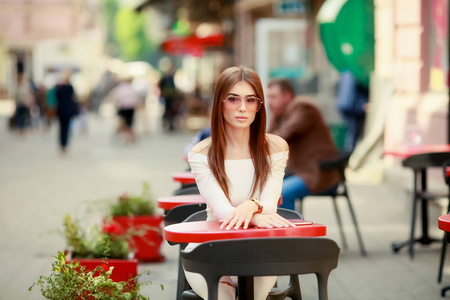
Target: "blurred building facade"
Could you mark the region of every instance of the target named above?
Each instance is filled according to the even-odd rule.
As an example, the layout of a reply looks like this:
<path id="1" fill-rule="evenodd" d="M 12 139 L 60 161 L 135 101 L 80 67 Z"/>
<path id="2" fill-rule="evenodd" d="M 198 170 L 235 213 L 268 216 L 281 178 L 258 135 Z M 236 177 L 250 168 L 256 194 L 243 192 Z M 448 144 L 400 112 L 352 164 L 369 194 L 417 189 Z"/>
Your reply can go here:
<path id="1" fill-rule="evenodd" d="M 56 74 L 63 69 L 70 68 L 78 74 L 78 85 L 83 89 L 88 89 L 89 75 L 98 63 L 103 52 L 103 41 L 101 24 L 99 16 L 100 9 L 100 1 L 94 0 L 0 0 L 0 88 L 5 96 L 11 96 L 15 86 L 16 74 L 23 72 L 36 83 L 54 82 Z"/>
<path id="2" fill-rule="evenodd" d="M 393 94 L 389 97 L 384 133 L 384 148 L 393 149 L 400 146 L 418 142 L 425 143 L 447 143 L 448 113 L 448 104 L 449 100 L 448 85 L 448 0 L 375 0 L 375 70 L 374 77 L 380 84 L 377 88 L 383 88 L 383 82 L 392 82 L 393 87 Z M 412 142 L 410 135 L 411 131 L 416 131 L 421 135 L 421 139 Z"/>
<path id="3" fill-rule="evenodd" d="M 264 86 L 271 78 L 280 77 L 289 78 L 293 83 L 297 93 L 306 94 L 320 107 L 328 123 L 339 123 L 340 119 L 335 108 L 334 96 L 338 73 L 329 63 L 320 40 L 320 35 L 316 18 L 319 10 L 325 0 L 263 0 L 237 0 L 235 6 L 235 25 L 234 64 L 241 65 L 247 65 L 255 69 L 261 77 Z"/>
<path id="4" fill-rule="evenodd" d="M 308 0 L 221 0 L 183 1 L 173 0 L 167 1 L 147 0 L 136 8 L 140 11 L 146 10 L 149 15 L 154 8 L 168 17 L 164 19 L 171 19 L 170 24 L 179 24 L 182 19 L 186 20 L 189 28 L 186 38 L 189 42 L 185 44 L 172 27 L 166 25 L 166 39 L 161 48 L 168 54 L 179 58 L 181 67 L 191 81 L 195 79 L 196 85 L 205 86 L 211 91 L 217 77 L 224 68 L 234 65 L 245 65 L 255 69 L 261 77 L 264 86 L 272 77 L 286 77 L 292 80 L 297 92 L 309 95 L 321 108 L 329 123 L 340 122 L 333 102 L 338 73 L 328 62 L 320 41 L 316 17 L 323 0 L 314 1 Z M 190 38 L 194 37 L 223 36 L 223 44 L 205 47 L 199 54 L 189 50 L 194 44 Z M 180 45 L 176 47 L 177 40 Z M 181 49 L 180 53 L 175 52 Z"/>
<path id="5" fill-rule="evenodd" d="M 161 49 L 164 55 L 171 57 L 176 64 L 179 71 L 178 82 L 183 92 L 189 93 L 198 88 L 210 94 L 215 80 L 223 69 L 231 64 L 234 28 L 233 17 L 233 0 L 189 0 L 185 1 L 171 0 L 166 1 L 156 0 L 146 0 L 136 7 L 136 11 L 147 15 L 150 23 L 150 27 L 156 28 L 160 36 Z M 164 22 L 156 22 L 157 19 Z"/>

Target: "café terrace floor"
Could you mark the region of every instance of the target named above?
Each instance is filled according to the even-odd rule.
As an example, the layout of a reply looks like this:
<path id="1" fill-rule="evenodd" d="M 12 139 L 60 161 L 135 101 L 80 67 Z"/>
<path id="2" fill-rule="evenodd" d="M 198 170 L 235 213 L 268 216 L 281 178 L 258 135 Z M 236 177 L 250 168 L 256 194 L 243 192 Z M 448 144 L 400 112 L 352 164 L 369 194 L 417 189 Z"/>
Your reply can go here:
<path id="1" fill-rule="evenodd" d="M 178 133 L 166 135 L 159 130 L 141 138 L 135 145 L 127 146 L 111 142 L 115 119 L 89 116 L 89 131 L 85 135 L 75 128 L 69 154 L 65 157 L 59 156 L 56 145 L 56 130 L 55 126 L 47 133 L 36 132 L 24 137 L 13 135 L 6 130 L 6 118 L 0 118 L 0 299 L 43 299 L 38 289 L 28 292 L 28 288 L 42 274 L 48 275 L 51 270 L 52 256 L 64 248 L 64 240 L 57 234 L 51 232 L 61 227 L 64 214 L 69 213 L 86 224 L 100 223 L 102 212 L 87 201 L 112 197 L 125 191 L 139 193 L 142 181 L 148 181 L 156 198 L 170 195 L 177 185 L 171 181 L 171 174 L 184 169 L 186 165 L 181 158 L 183 146 L 192 138 L 193 133 Z M 393 254 L 390 246 L 392 241 L 403 241 L 409 233 L 411 173 L 396 166 L 385 171 L 385 181 L 375 184 L 369 174 L 352 176 L 349 183 L 350 194 L 360 225 L 368 256 L 361 257 L 345 202 L 339 202 L 349 246 L 348 250 L 341 249 L 338 268 L 331 273 L 329 284 L 329 300 L 366 299 L 415 299 L 419 300 L 440 299 L 440 285 L 436 284 L 441 243 L 426 247 L 416 246 L 416 256 L 412 262 L 403 248 L 399 254 Z M 161 251 L 166 257 L 165 263 L 150 263 L 140 264 L 139 271 L 151 270 L 151 274 L 140 279 L 164 285 L 163 291 L 157 285 L 145 286 L 142 293 L 154 300 L 175 299 L 177 274 L 178 248 L 164 243 Z M 328 237 L 340 243 L 331 201 L 327 198 L 308 198 L 304 205 L 304 218 L 328 225 Z M 316 282 L 312 275 L 301 275 L 300 280 L 304 299 L 318 299 Z M 440 238 L 444 234 L 437 229 L 437 217 L 442 213 L 445 201 L 430 205 L 430 227 L 432 235 Z M 450 257 L 444 270 L 443 284 L 450 284 Z M 443 184 L 437 181 L 433 188 L 445 191 Z M 286 282 L 286 278 L 281 278 L 280 287 Z"/>

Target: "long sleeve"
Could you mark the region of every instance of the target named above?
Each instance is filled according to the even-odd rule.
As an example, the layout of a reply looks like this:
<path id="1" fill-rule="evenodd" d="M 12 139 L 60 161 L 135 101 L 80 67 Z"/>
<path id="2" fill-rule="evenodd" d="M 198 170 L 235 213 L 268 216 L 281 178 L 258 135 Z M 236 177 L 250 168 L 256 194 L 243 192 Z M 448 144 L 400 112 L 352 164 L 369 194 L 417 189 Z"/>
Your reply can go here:
<path id="1" fill-rule="evenodd" d="M 200 193 L 214 216 L 218 220 L 224 219 L 235 209 L 229 202 L 222 189 L 216 180 L 208 165 L 206 156 L 202 155 L 203 154 L 188 152 L 188 161 L 200 192 Z"/>
<path id="2" fill-rule="evenodd" d="M 263 207 L 263 214 L 268 214 L 277 212 L 277 204 L 282 190 L 282 186 L 285 168 L 289 154 L 288 150 L 271 155 L 272 164 L 271 171 L 268 177 L 265 185 L 260 195 L 260 202 Z"/>
<path id="3" fill-rule="evenodd" d="M 277 128 L 271 127 L 272 131 L 270 132 L 281 137 L 288 141 L 297 135 L 300 135 L 309 130 L 310 127 L 314 125 L 313 121 L 317 119 L 311 115 L 316 113 L 300 103 L 295 103 L 288 108 L 289 113 Z"/>

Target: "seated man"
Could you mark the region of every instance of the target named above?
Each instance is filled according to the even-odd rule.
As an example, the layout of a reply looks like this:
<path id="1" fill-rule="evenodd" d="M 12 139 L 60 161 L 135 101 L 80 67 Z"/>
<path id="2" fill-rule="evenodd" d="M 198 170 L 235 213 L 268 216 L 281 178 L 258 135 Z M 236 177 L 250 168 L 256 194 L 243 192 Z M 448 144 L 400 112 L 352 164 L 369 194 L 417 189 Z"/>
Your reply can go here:
<path id="1" fill-rule="evenodd" d="M 280 207 L 295 210 L 295 200 L 306 196 L 312 193 L 319 193 L 335 187 L 340 179 L 340 174 L 336 171 L 322 171 L 318 165 L 322 161 L 334 158 L 339 154 L 332 139 L 328 128 L 324 121 L 320 112 L 316 105 L 311 102 L 305 97 L 299 96 L 294 99 L 294 90 L 292 85 L 287 79 L 277 79 L 270 82 L 267 91 L 267 98 L 272 116 L 268 132 L 278 135 L 285 139 L 289 145 L 289 159 L 287 163 L 287 175 L 284 180 L 282 190 L 283 203 Z"/>

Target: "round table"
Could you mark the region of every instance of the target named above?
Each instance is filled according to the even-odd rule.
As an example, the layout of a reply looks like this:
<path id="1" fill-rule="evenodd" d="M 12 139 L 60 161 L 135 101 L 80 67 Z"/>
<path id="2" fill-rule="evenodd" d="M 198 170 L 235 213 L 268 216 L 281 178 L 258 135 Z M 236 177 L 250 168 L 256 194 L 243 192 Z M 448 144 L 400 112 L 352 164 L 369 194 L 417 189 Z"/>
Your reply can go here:
<path id="1" fill-rule="evenodd" d="M 390 155 L 398 157 L 405 159 L 413 155 L 421 154 L 425 153 L 444 152 L 450 152 L 450 145 L 446 144 L 421 144 L 423 145 L 409 146 L 401 146 L 395 149 L 385 149 L 383 152 L 384 155 Z"/>
<path id="2" fill-rule="evenodd" d="M 439 283 L 442 275 L 442 269 L 444 264 L 445 258 L 445 252 L 447 247 L 445 243 L 449 241 L 450 225 L 450 214 L 445 214 L 447 215 L 440 216 L 438 220 L 438 228 L 446 232 L 446 238 L 444 238 L 443 243 L 441 255 L 441 260 L 440 264 L 439 277 L 438 281 Z M 450 286 L 445 286 L 441 288 L 441 296 L 444 297 L 447 291 L 450 290 Z"/>
<path id="3" fill-rule="evenodd" d="M 204 203 L 204 198 L 200 195 L 180 195 L 178 196 L 173 196 L 161 198 L 158 199 L 158 207 L 163 209 L 167 211 L 175 207 L 180 205 L 189 204 Z"/>
<path id="4" fill-rule="evenodd" d="M 430 237 L 428 227 L 428 200 L 439 197 L 428 192 L 427 185 L 427 169 L 434 166 L 432 163 L 423 163 L 422 167 L 413 167 L 414 175 L 414 179 L 413 183 L 414 189 L 412 195 L 412 200 L 415 204 L 417 200 L 421 200 L 421 214 L 422 234 L 420 238 L 414 238 L 414 230 L 415 222 L 413 221 L 411 225 L 411 231 L 410 238 L 404 242 L 396 243 L 392 243 L 392 248 L 394 252 L 398 252 L 401 248 L 406 246 L 409 247 L 409 254 L 412 260 L 414 253 L 414 243 L 420 243 L 426 245 L 440 241 L 440 239 Z M 404 145 L 393 149 L 385 149 L 383 152 L 384 155 L 389 155 L 401 158 L 405 161 L 411 157 L 422 154 L 446 152 L 450 152 L 450 144 L 420 144 L 422 145 L 408 146 Z M 415 211 L 413 208 L 413 220 L 415 220 Z"/>
<path id="5" fill-rule="evenodd" d="M 309 237 L 326 236 L 326 226 L 321 224 L 303 225 L 285 228 L 272 228 L 270 229 L 264 228 L 232 229 L 228 230 L 224 229 L 220 229 L 220 223 L 217 221 L 200 221 L 196 222 L 181 223 L 170 225 L 164 228 L 164 238 L 168 241 L 178 243 L 200 243 L 215 240 L 231 239 L 250 238 L 275 237 Z"/>
<path id="6" fill-rule="evenodd" d="M 450 232 L 450 214 L 445 214 L 447 215 L 440 216 L 438 220 L 439 229 L 440 229 L 446 232 Z"/>
<path id="7" fill-rule="evenodd" d="M 196 184 L 194 176 L 192 172 L 179 172 L 173 174 L 172 177 L 174 181 L 179 182 L 183 185 Z"/>

